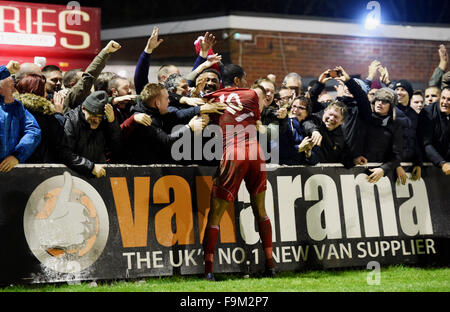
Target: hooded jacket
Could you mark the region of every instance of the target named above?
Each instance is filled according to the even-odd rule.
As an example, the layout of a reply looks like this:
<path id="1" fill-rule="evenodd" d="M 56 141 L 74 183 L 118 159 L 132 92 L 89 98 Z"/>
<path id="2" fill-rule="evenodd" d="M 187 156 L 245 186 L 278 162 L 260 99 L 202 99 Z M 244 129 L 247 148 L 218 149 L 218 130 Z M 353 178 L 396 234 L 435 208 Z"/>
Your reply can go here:
<path id="1" fill-rule="evenodd" d="M 19 163 L 24 163 L 29 158 L 41 141 L 41 131 L 38 124 L 32 114 L 23 107 L 22 103 L 16 100 L 12 103 L 5 104 L 3 97 L 0 97 L 0 161 L 11 155 L 15 156 L 18 159 Z"/>
<path id="2" fill-rule="evenodd" d="M 33 115 L 41 129 L 42 138 L 40 143 L 27 161 L 27 163 L 61 163 L 71 167 L 73 158 L 66 138 L 64 134 L 64 128 L 55 116 L 55 108 L 53 104 L 46 99 L 37 95 L 29 93 L 20 94 L 16 93 L 16 98 L 21 101 L 27 110 Z"/>
<path id="3" fill-rule="evenodd" d="M 390 102 L 390 108 L 389 112 L 386 116 L 382 116 L 373 111 L 371 118 L 367 125 L 361 128 L 363 137 L 365 138 L 364 143 L 363 156 L 365 156 L 369 162 L 382 162 L 381 168 L 385 171 L 385 175 L 392 174 L 395 170 L 400 165 L 402 158 L 403 139 L 402 135 L 402 125 L 396 118 L 395 107 L 397 103 L 397 96 L 393 90 L 386 88 L 381 88 L 375 95 L 374 101 L 380 99 L 385 100 Z"/>

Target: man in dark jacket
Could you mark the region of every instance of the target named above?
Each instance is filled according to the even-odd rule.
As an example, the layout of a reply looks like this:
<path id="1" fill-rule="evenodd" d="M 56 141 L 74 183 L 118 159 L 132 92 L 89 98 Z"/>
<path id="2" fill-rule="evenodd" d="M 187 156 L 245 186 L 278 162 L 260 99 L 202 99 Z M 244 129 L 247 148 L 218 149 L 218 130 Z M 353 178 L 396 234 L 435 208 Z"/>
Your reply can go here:
<path id="1" fill-rule="evenodd" d="M 106 176 L 106 172 L 104 168 L 107 161 L 106 156 L 106 152 L 108 148 L 114 155 L 120 153 L 122 144 L 121 131 L 118 121 L 116 120 L 112 106 L 108 103 L 108 94 L 104 91 L 96 91 L 87 97 L 85 101 L 81 105 L 70 111 L 66 114 L 65 131 L 72 152 L 78 155 L 77 161 L 74 164 L 78 171 L 86 175 L 93 175 L 98 178 Z"/>
<path id="2" fill-rule="evenodd" d="M 398 97 L 398 104 L 395 108 L 398 121 L 402 124 L 403 142 L 403 146 L 401 158 L 402 162 L 412 162 L 413 164 L 412 177 L 411 175 L 412 180 L 417 180 L 421 178 L 421 169 L 423 158 L 422 152 L 419 146 L 419 142 L 417 136 L 418 114 L 414 111 L 410 105 L 411 100 L 414 92 L 411 84 L 409 81 L 402 79 L 395 82 L 393 87 Z M 406 183 L 407 176 L 405 171 L 402 166 L 396 168 L 397 177 L 402 184 Z"/>
<path id="3" fill-rule="evenodd" d="M 130 163 L 142 165 L 147 164 L 165 164 L 174 162 L 171 152 L 171 146 L 176 140 L 185 135 L 192 130 L 196 131 L 202 129 L 206 126 L 208 119 L 197 116 L 192 117 L 188 124 L 181 127 L 173 133 L 169 127 L 174 124 L 170 117 L 174 117 L 169 113 L 169 96 L 168 92 L 163 86 L 149 82 L 144 88 L 141 93 L 141 99 L 131 110 L 132 113 L 144 113 L 151 116 L 152 122 L 151 126 L 147 126 L 137 125 L 135 129 L 127 141 L 127 149 L 129 153 L 128 159 Z M 223 108 L 226 108 L 225 103 Z"/>
<path id="4" fill-rule="evenodd" d="M 319 127 L 319 131 L 322 136 L 321 147 L 320 151 L 322 163 L 342 163 L 346 168 L 367 163 L 367 160 L 362 155 L 363 138 L 360 133 L 361 124 L 367 122 L 371 117 L 371 110 L 367 95 L 360 85 L 355 79 L 351 79 L 342 67 L 336 67 L 334 70 L 330 69 L 321 74 L 318 80 L 310 89 L 310 96 L 313 106 L 313 114 L 312 118 Z M 331 105 L 318 102 L 318 98 L 328 81 L 333 78 L 339 81 L 347 90 L 346 95 L 339 96 L 337 101 Z M 311 122 L 306 122 L 307 133 L 311 135 L 315 144 L 316 141 L 313 133 L 315 129 Z"/>
<path id="5" fill-rule="evenodd" d="M 450 87 L 442 89 L 440 102 L 437 102 L 427 106 L 421 111 L 419 123 L 419 136 L 425 151 L 426 158 L 432 162 L 435 166 L 440 167 L 445 175 L 450 175 Z"/>
<path id="6" fill-rule="evenodd" d="M 386 88 L 381 88 L 375 93 L 373 102 L 374 108 L 370 122 L 365 127 L 361 127 L 360 135 L 364 138 L 363 156 L 370 162 L 379 162 L 383 164 L 378 168 L 370 169 L 371 173 L 368 180 L 372 183 L 375 183 L 384 176 L 393 173 L 396 168 L 400 166 L 402 151 L 402 125 L 396 120 L 395 107 L 397 103 L 397 95 L 392 89 Z"/>

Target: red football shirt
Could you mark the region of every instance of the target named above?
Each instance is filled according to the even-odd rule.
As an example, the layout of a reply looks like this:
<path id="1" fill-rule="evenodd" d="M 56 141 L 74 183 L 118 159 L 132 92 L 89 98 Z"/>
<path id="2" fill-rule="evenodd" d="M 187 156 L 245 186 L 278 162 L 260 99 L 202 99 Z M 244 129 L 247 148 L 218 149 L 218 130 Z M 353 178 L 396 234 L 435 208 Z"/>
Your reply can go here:
<path id="1" fill-rule="evenodd" d="M 260 119 L 259 102 L 259 98 L 255 91 L 244 88 L 230 87 L 205 95 L 206 100 L 215 99 L 214 102 L 220 102 L 224 103 L 228 106 L 223 115 L 215 114 L 211 116 L 211 121 L 222 128 L 224 149 L 232 144 L 236 144 L 236 147 L 243 143 L 257 143 L 256 121 Z"/>

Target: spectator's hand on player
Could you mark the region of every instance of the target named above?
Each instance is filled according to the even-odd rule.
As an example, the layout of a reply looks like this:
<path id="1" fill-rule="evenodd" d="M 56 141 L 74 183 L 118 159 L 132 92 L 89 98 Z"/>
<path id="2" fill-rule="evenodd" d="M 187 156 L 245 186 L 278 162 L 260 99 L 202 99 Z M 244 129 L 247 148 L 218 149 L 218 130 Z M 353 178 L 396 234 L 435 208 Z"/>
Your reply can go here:
<path id="1" fill-rule="evenodd" d="M 180 100 L 180 104 L 185 104 L 191 106 L 200 106 L 206 104 L 205 100 L 201 99 L 203 98 L 191 97 L 187 97 L 183 96 Z"/>
<path id="2" fill-rule="evenodd" d="M 203 128 L 207 125 L 206 120 L 207 119 L 200 117 L 202 116 L 195 116 L 189 121 L 188 125 L 191 129 L 193 132 L 197 132 L 203 130 Z"/>
<path id="3" fill-rule="evenodd" d="M 223 114 L 223 110 L 225 110 L 228 106 L 227 104 L 219 102 L 215 102 L 215 103 L 210 102 L 201 106 L 200 110 L 201 114 L 210 113 L 214 113 Z"/>
<path id="4" fill-rule="evenodd" d="M 146 126 L 150 126 L 152 122 L 151 116 L 148 115 L 144 113 L 138 113 L 134 114 L 134 119 L 136 123 Z"/>

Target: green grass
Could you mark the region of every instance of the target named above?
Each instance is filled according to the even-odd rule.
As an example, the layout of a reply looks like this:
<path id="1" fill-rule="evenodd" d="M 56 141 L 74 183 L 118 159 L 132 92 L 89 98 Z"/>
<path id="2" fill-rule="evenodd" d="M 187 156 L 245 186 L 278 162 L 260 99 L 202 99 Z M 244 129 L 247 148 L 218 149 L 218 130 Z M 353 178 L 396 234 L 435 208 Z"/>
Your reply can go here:
<path id="1" fill-rule="evenodd" d="M 339 270 L 295 272 L 282 272 L 275 278 L 245 278 L 241 276 L 230 274 L 216 274 L 217 282 L 208 282 L 197 276 L 179 276 L 155 278 L 150 278 L 143 280 L 121 281 L 98 281 L 95 288 L 88 282 L 84 282 L 79 285 L 69 285 L 65 283 L 42 285 L 17 285 L 0 288 L 0 292 L 237 292 L 367 292 L 450 292 L 450 268 L 422 268 L 399 266 L 392 266 L 381 269 L 381 276 L 380 285 L 368 285 L 367 278 L 369 271 L 365 270 Z"/>

